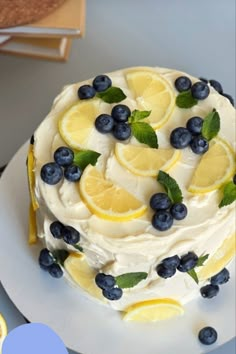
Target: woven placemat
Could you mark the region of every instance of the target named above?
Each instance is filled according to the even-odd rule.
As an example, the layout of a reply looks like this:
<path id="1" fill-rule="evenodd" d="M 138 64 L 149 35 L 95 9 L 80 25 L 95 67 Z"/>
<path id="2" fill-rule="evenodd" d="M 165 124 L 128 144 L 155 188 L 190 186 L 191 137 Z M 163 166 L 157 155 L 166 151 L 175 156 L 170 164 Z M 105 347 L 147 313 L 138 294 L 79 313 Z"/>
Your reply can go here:
<path id="1" fill-rule="evenodd" d="M 0 0 L 0 28 L 9 27 L 28 24 L 39 20 L 55 10 L 58 6 L 62 4 L 65 0 Z"/>

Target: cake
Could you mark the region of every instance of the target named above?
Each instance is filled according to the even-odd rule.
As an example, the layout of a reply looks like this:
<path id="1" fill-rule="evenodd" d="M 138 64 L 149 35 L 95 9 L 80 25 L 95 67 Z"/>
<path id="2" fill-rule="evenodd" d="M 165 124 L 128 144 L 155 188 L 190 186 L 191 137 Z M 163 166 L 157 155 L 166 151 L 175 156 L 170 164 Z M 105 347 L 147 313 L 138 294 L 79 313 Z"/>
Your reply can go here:
<path id="1" fill-rule="evenodd" d="M 66 86 L 54 101 L 51 111 L 36 130 L 31 141 L 28 157 L 28 172 L 31 200 L 30 215 L 30 244 L 40 240 L 42 247 L 39 258 L 40 267 L 54 277 L 63 277 L 71 283 L 79 296 L 87 295 L 92 299 L 124 313 L 127 320 L 156 320 L 183 313 L 183 305 L 197 297 L 214 297 L 219 290 L 219 285 L 229 280 L 229 273 L 226 267 L 235 255 L 235 123 L 235 112 L 230 96 L 224 94 L 221 85 L 215 81 L 200 80 L 182 72 L 165 68 L 133 67 L 98 76 L 92 79 Z"/>

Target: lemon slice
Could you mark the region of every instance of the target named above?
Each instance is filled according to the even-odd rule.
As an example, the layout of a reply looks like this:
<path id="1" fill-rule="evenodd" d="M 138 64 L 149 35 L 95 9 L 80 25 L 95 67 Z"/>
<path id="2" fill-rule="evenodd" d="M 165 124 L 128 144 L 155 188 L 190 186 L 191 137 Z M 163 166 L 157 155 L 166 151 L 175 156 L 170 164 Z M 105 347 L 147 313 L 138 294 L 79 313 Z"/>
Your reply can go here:
<path id="1" fill-rule="evenodd" d="M 34 210 L 37 210 L 39 206 L 35 196 L 34 187 L 35 189 L 35 182 L 34 165 L 34 161 L 33 146 L 34 145 L 30 144 L 28 153 L 27 162 L 28 183 L 29 187 L 30 194 L 32 205 Z"/>
<path id="2" fill-rule="evenodd" d="M 96 271 L 89 266 L 86 260 L 86 257 L 82 254 L 75 253 L 71 253 L 66 259 L 64 263 L 64 267 L 76 284 L 77 284 L 84 290 L 92 296 L 103 301 L 104 301 L 104 297 L 103 297 L 101 289 L 97 287 L 96 283 L 95 282 L 95 277 L 97 273 Z"/>
<path id="3" fill-rule="evenodd" d="M 193 176 L 188 190 L 192 193 L 197 194 L 206 193 L 210 192 L 219 188 L 233 176 L 235 168 L 234 152 L 224 139 L 216 138 L 211 141 L 209 149 L 203 156 L 200 161 L 195 171 Z"/>
<path id="4" fill-rule="evenodd" d="M 223 244 L 218 248 L 216 252 L 212 255 L 204 265 L 204 266 L 197 268 L 199 269 L 198 276 L 199 280 L 205 280 L 211 278 L 211 277 L 219 272 L 232 260 L 236 253 L 236 240 L 235 242 L 236 235 L 232 234 L 231 236 L 224 240 Z"/>
<path id="5" fill-rule="evenodd" d="M 143 176 L 157 176 L 159 170 L 168 171 L 180 158 L 181 154 L 179 150 L 175 149 L 153 149 L 153 148 L 117 143 L 115 147 L 115 155 L 120 164 L 131 172 L 136 175 Z"/>
<path id="6" fill-rule="evenodd" d="M 151 113 L 149 117 L 144 120 L 149 123 L 155 129 L 159 128 L 165 124 L 169 118 L 175 106 L 175 95 L 174 91 L 168 82 L 161 76 L 157 72 L 148 70 L 140 69 L 127 71 L 125 75 L 129 89 L 133 92 L 138 106 L 138 110 L 151 110 Z"/>
<path id="7" fill-rule="evenodd" d="M 142 202 L 137 199 L 126 190 L 114 184 L 110 181 L 105 179 L 102 173 L 89 164 L 82 175 L 79 185 L 81 195 L 89 209 L 96 215 L 102 218 L 114 221 L 127 221 L 139 217 L 144 214 L 147 208 Z"/>
<path id="8" fill-rule="evenodd" d="M 29 217 L 28 234 L 28 243 L 31 245 L 36 243 L 37 241 L 37 234 L 36 217 L 35 211 L 32 204 L 33 203 L 30 203 L 29 210 Z"/>
<path id="9" fill-rule="evenodd" d="M 94 128 L 94 123 L 97 116 L 101 113 L 99 109 L 100 103 L 98 99 L 94 99 L 83 102 L 80 101 L 67 110 L 64 114 L 59 121 L 59 131 L 61 136 L 66 143 L 71 147 L 76 149 L 85 148 L 87 147 L 88 140 L 91 133 Z"/>
<path id="10" fill-rule="evenodd" d="M 185 312 L 181 304 L 175 300 L 167 298 L 162 298 L 164 299 L 159 299 L 149 300 L 137 303 L 129 307 L 125 312 L 126 312 L 123 318 L 125 321 L 146 322 L 152 322 L 170 319 L 171 318 L 182 315 Z"/>
<path id="11" fill-rule="evenodd" d="M 7 335 L 7 325 L 5 320 L 1 313 L 0 314 L 0 353 L 2 353 L 2 345 L 4 340 Z"/>

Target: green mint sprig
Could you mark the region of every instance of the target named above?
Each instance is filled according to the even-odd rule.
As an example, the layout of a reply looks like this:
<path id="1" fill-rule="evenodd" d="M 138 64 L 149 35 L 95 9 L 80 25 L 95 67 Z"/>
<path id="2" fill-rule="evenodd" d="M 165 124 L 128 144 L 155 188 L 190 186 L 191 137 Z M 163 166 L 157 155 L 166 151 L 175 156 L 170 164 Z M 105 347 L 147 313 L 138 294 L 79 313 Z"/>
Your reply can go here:
<path id="1" fill-rule="evenodd" d="M 78 244 L 72 246 L 77 250 L 81 252 L 83 252 L 83 248 Z"/>
<path id="2" fill-rule="evenodd" d="M 96 96 L 97 97 L 103 100 L 104 102 L 109 103 L 118 103 L 125 99 L 127 97 L 124 93 L 120 88 L 111 86 L 107 90 L 100 92 L 97 93 Z"/>
<path id="3" fill-rule="evenodd" d="M 201 131 L 203 137 L 204 137 L 209 141 L 217 135 L 220 129 L 220 117 L 218 112 L 214 109 L 213 110 L 213 111 L 208 114 L 204 119 L 203 124 Z"/>
<path id="4" fill-rule="evenodd" d="M 53 252 L 53 255 L 57 263 L 61 264 L 63 266 L 66 259 L 69 255 L 69 252 L 66 250 L 62 249 L 58 249 Z"/>
<path id="5" fill-rule="evenodd" d="M 192 90 L 187 90 L 187 91 L 180 92 L 176 98 L 176 105 L 180 108 L 190 108 L 198 104 L 198 100 L 193 97 L 191 91 Z"/>
<path id="6" fill-rule="evenodd" d="M 115 277 L 116 285 L 121 288 L 131 288 L 138 284 L 141 281 L 145 279 L 146 279 L 148 274 L 145 272 L 133 272 L 129 273 L 126 273 Z"/>
<path id="7" fill-rule="evenodd" d="M 236 199 L 236 183 L 235 185 L 232 181 L 228 183 L 224 186 L 223 193 L 223 197 L 219 205 L 219 208 L 221 208 L 225 206 L 229 205 L 235 201 Z"/>
<path id="8" fill-rule="evenodd" d="M 128 120 L 128 122 L 132 124 L 132 123 L 137 122 L 146 118 L 151 114 L 151 111 L 145 111 L 136 110 L 132 111 L 131 115 Z"/>
<path id="9" fill-rule="evenodd" d="M 90 164 L 94 166 L 96 164 L 97 160 L 101 154 L 95 151 L 91 150 L 84 150 L 80 151 L 74 152 L 74 164 L 78 166 L 83 170 L 87 167 L 86 166 Z"/>
<path id="10" fill-rule="evenodd" d="M 160 170 L 157 177 L 157 181 L 163 186 L 169 197 L 173 203 L 177 203 L 182 202 L 183 199 L 182 192 L 174 178 L 173 178 L 168 174 L 165 172 Z"/>
<path id="11" fill-rule="evenodd" d="M 198 275 L 197 274 L 195 270 L 196 266 L 197 267 L 203 266 L 206 260 L 208 259 L 209 255 L 210 254 L 207 254 L 198 258 L 198 261 L 195 267 L 195 268 L 192 269 L 187 272 L 188 275 L 192 277 L 197 284 L 199 283 Z"/>

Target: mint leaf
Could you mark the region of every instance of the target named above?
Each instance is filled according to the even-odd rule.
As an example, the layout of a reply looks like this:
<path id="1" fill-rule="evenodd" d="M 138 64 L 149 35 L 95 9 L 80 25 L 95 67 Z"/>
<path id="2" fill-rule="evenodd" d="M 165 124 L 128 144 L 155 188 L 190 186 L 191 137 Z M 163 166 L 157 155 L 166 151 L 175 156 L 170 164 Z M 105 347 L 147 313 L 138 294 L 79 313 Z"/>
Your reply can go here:
<path id="1" fill-rule="evenodd" d="M 100 92 L 96 94 L 96 97 L 101 98 L 104 102 L 109 103 L 117 103 L 123 100 L 127 97 L 121 89 L 117 87 L 112 87 L 114 86 L 110 87 L 106 90 L 102 92 Z"/>
<path id="2" fill-rule="evenodd" d="M 203 266 L 205 261 L 208 259 L 209 255 L 210 254 L 205 254 L 207 255 L 201 256 L 199 257 L 198 260 L 196 267 Z"/>
<path id="3" fill-rule="evenodd" d="M 223 192 L 223 197 L 219 205 L 219 208 L 226 206 L 232 203 L 236 200 L 236 185 L 232 181 L 225 185 Z"/>
<path id="4" fill-rule="evenodd" d="M 83 249 L 80 245 L 76 244 L 78 245 L 73 245 L 73 247 L 81 252 L 83 252 Z"/>
<path id="5" fill-rule="evenodd" d="M 176 181 L 170 175 L 165 172 L 160 170 L 157 177 L 157 181 L 164 186 L 165 190 L 167 193 L 172 202 L 175 203 L 182 202 L 183 198 L 182 193 Z"/>
<path id="6" fill-rule="evenodd" d="M 98 158 L 101 154 L 95 151 L 89 150 L 84 150 L 82 151 L 74 152 L 74 164 L 78 166 L 83 170 L 84 170 L 87 165 L 90 164 L 94 166 L 96 163 Z"/>
<path id="7" fill-rule="evenodd" d="M 56 262 L 57 262 L 61 264 L 63 266 L 66 259 L 69 255 L 69 252 L 63 249 L 58 249 L 60 250 L 55 250 L 53 253 L 54 258 L 55 256 Z"/>
<path id="8" fill-rule="evenodd" d="M 194 280 L 198 285 L 199 282 L 198 276 L 195 270 L 196 267 L 203 266 L 205 261 L 208 259 L 209 255 L 210 254 L 205 254 L 207 255 L 202 256 L 201 255 L 198 259 L 197 265 L 192 269 L 187 272 Z"/>
<path id="9" fill-rule="evenodd" d="M 142 122 L 135 122 L 131 124 L 131 128 L 133 136 L 141 143 L 143 143 L 151 147 L 152 148 L 158 148 L 158 143 L 157 136 L 154 130 L 148 123 Z"/>
<path id="10" fill-rule="evenodd" d="M 198 100 L 194 98 L 193 97 L 191 91 L 192 90 L 187 90 L 189 91 L 180 92 L 176 98 L 176 105 L 180 108 L 190 108 L 194 106 L 198 103 Z"/>
<path id="11" fill-rule="evenodd" d="M 215 110 L 214 110 L 208 114 L 204 119 L 202 128 L 201 132 L 203 136 L 204 137 L 209 141 L 217 135 L 220 129 L 220 117 L 217 111 Z"/>
<path id="12" fill-rule="evenodd" d="M 151 111 L 144 111 L 134 110 L 129 118 L 129 123 L 133 123 L 146 118 L 151 114 Z"/>
<path id="13" fill-rule="evenodd" d="M 198 285 L 199 282 L 198 277 L 196 272 L 195 269 L 192 269 L 188 271 L 187 274 L 189 274 L 194 280 Z"/>
<path id="14" fill-rule="evenodd" d="M 132 273 L 126 273 L 115 277 L 116 283 L 117 286 L 121 288 L 129 288 L 133 287 L 139 283 L 142 280 L 146 279 L 148 274 L 145 272 L 134 272 Z"/>

